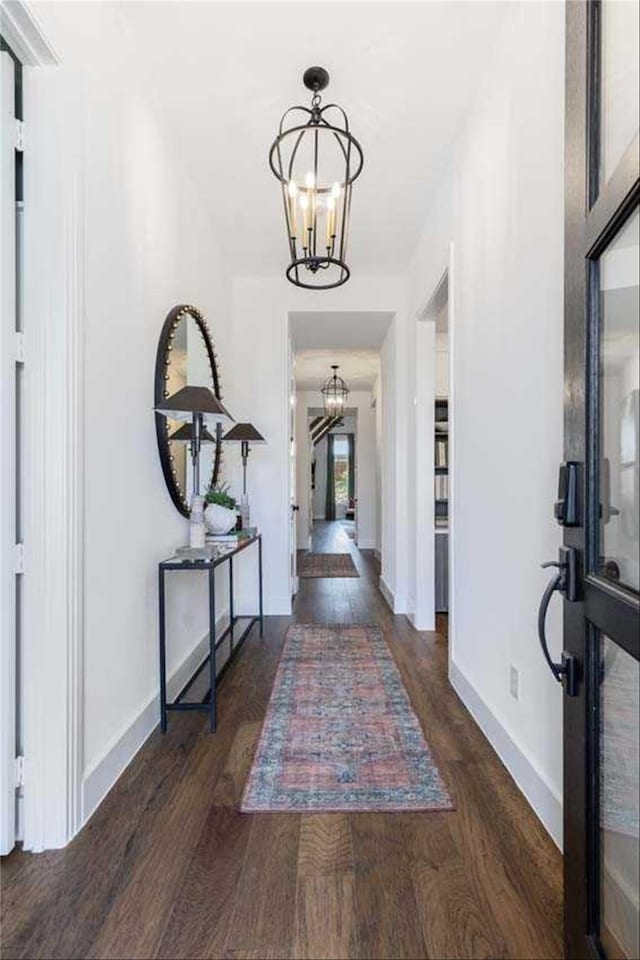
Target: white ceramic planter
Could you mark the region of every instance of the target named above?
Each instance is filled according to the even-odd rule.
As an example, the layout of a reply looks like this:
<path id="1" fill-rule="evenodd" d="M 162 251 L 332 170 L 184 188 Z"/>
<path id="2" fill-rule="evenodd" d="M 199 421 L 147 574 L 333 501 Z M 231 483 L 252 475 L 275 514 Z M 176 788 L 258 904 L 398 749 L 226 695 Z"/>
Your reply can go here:
<path id="1" fill-rule="evenodd" d="M 236 512 L 217 504 L 212 503 L 208 504 L 204 513 L 204 518 L 206 527 L 209 532 L 214 535 L 222 535 L 229 532 L 235 527 L 237 518 Z"/>

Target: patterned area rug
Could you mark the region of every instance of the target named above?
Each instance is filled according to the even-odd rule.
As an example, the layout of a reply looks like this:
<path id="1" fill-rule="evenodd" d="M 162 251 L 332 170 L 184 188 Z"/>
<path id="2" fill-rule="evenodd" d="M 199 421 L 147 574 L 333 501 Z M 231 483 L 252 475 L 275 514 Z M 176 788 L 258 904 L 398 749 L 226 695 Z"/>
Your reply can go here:
<path id="1" fill-rule="evenodd" d="M 298 576 L 305 578 L 351 578 L 360 576 L 349 553 L 318 553 L 308 552 L 301 558 L 298 569 Z"/>
<path id="2" fill-rule="evenodd" d="M 398 671 L 379 626 L 351 626 L 293 625 L 288 630 L 259 744 L 245 789 L 241 807 L 242 812 L 295 811 L 369 811 L 450 810 L 454 807 L 432 758 Z"/>

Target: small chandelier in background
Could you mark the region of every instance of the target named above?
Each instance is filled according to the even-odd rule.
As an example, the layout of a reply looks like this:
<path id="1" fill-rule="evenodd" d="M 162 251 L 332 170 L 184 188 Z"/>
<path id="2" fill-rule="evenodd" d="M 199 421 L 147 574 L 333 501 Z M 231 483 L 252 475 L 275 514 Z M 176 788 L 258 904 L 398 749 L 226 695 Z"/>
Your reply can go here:
<path id="1" fill-rule="evenodd" d="M 343 417 L 345 404 L 349 390 L 344 380 L 337 373 L 339 368 L 338 365 L 332 365 L 333 375 L 328 378 L 324 383 L 321 389 L 323 396 L 324 410 L 326 415 L 332 417 Z"/>
<path id="2" fill-rule="evenodd" d="M 329 73 L 323 67 L 311 67 L 305 71 L 303 82 L 313 93 L 310 107 L 294 106 L 287 110 L 281 119 L 278 134 L 270 150 L 269 161 L 271 168 L 281 185 L 290 257 L 285 276 L 295 285 L 312 289 L 327 289 L 339 286 L 349 280 L 350 272 L 346 259 L 352 185 L 363 168 L 363 150 L 350 132 L 347 114 L 336 104 L 321 105 L 320 91 L 326 88 L 329 82 Z"/>

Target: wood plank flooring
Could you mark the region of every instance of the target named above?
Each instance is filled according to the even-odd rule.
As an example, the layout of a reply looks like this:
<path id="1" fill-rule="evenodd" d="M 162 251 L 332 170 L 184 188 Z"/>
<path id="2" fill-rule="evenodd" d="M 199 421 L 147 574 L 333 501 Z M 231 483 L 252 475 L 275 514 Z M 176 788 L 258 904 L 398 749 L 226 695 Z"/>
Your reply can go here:
<path id="1" fill-rule="evenodd" d="M 404 617 L 393 617 L 377 589 L 377 567 L 371 553 L 359 552 L 338 523 L 318 525 L 314 550 L 350 550 L 360 572 L 360 579 L 302 580 L 293 618 L 268 618 L 264 642 L 252 634 L 219 691 L 219 732 L 209 736 L 205 718 L 186 715 L 173 717 L 166 737 L 155 732 L 80 835 L 66 849 L 35 856 L 16 851 L 4 860 L 2 875 L 2 956 L 8 958 L 344 958 L 519 958 L 561 958 L 561 856 L 448 683 L 446 639 L 436 634 L 416 633 Z M 299 622 L 364 622 L 381 624 L 442 774 L 456 801 L 456 812 L 389 814 L 239 814 L 238 805 L 267 705 L 285 631 L 292 619 Z"/>

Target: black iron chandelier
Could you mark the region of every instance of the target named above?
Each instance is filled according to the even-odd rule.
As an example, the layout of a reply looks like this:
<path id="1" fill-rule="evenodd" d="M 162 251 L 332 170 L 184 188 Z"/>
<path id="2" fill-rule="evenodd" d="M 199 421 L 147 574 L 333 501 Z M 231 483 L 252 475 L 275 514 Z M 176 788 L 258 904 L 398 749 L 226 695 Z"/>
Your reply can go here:
<path id="1" fill-rule="evenodd" d="M 349 280 L 350 272 L 346 258 L 352 185 L 362 170 L 363 162 L 362 149 L 350 132 L 347 114 L 336 104 L 321 105 L 320 91 L 325 89 L 329 82 L 329 73 L 323 67 L 309 67 L 302 76 L 305 86 L 313 92 L 311 107 L 295 106 L 288 109 L 281 119 L 278 134 L 270 150 L 269 163 L 281 186 L 285 214 L 290 260 L 285 276 L 295 285 L 312 289 L 327 289 L 339 286 Z"/>
<path id="2" fill-rule="evenodd" d="M 344 413 L 345 403 L 349 393 L 349 389 L 342 377 L 338 376 L 337 372 L 339 368 L 338 365 L 332 365 L 333 375 L 328 378 L 324 383 L 321 389 L 323 396 L 323 401 L 325 414 L 330 417 L 341 417 Z"/>

